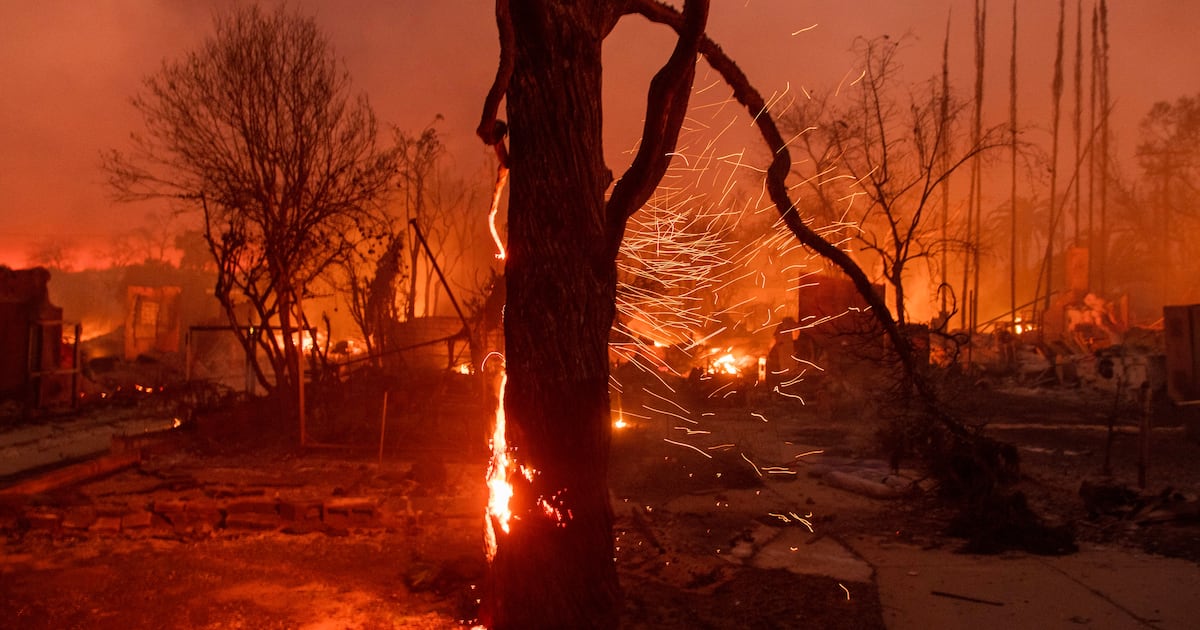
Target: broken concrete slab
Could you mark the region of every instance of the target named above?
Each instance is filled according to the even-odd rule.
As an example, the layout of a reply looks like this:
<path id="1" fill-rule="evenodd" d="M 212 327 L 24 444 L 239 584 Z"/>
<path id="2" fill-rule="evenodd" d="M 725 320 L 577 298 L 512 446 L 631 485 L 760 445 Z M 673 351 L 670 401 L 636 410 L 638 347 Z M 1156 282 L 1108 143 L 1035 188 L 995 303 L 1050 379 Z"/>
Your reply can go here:
<path id="1" fill-rule="evenodd" d="M 816 536 L 805 527 L 774 528 L 762 524 L 755 535 L 770 535 L 774 529 L 774 535 L 764 540 L 759 549 L 744 562 L 752 566 L 764 569 L 784 569 L 797 574 L 828 576 L 841 581 L 869 583 L 874 573 L 872 567 L 831 536 Z"/>
<path id="2" fill-rule="evenodd" d="M 88 531 L 95 533 L 119 533 L 121 529 L 121 518 L 116 516 L 98 516 L 95 522 L 89 527 Z"/>
<path id="3" fill-rule="evenodd" d="M 124 531 L 139 529 L 144 529 L 150 527 L 153 521 L 153 515 L 150 511 L 144 510 L 138 510 L 120 516 L 121 529 Z"/>
<path id="4" fill-rule="evenodd" d="M 68 510 L 63 516 L 62 527 L 69 530 L 87 530 L 94 524 L 97 518 L 97 514 L 94 508 L 88 507 L 76 508 Z"/>
<path id="5" fill-rule="evenodd" d="M 258 501 L 239 501 L 228 503 L 224 508 L 227 515 L 244 514 L 254 514 L 277 515 L 279 511 L 279 503 L 273 500 L 260 500 Z"/>
<path id="6" fill-rule="evenodd" d="M 278 511 L 281 518 L 287 521 L 318 521 L 322 519 L 323 513 L 323 505 L 321 501 L 287 500 L 279 502 Z"/>
<path id="7" fill-rule="evenodd" d="M 372 499 L 353 497 L 327 499 L 324 503 L 324 522 L 332 527 L 361 527 L 374 523 L 378 514 L 378 508 L 376 502 Z"/>
<path id="8" fill-rule="evenodd" d="M 277 514 L 269 514 L 257 512 L 241 512 L 239 513 L 228 513 L 225 518 L 224 527 L 228 529 L 247 529 L 260 531 L 277 529 L 281 526 L 283 522 Z"/>
<path id="9" fill-rule="evenodd" d="M 911 494 L 910 490 L 896 485 L 870 479 L 860 475 L 835 470 L 831 470 L 821 477 L 822 481 L 831 486 L 877 499 L 897 499 Z"/>
<path id="10" fill-rule="evenodd" d="M 62 515 L 56 512 L 46 510 L 37 509 L 24 512 L 24 520 L 30 529 L 37 530 L 56 531 L 60 528 L 62 521 Z"/>

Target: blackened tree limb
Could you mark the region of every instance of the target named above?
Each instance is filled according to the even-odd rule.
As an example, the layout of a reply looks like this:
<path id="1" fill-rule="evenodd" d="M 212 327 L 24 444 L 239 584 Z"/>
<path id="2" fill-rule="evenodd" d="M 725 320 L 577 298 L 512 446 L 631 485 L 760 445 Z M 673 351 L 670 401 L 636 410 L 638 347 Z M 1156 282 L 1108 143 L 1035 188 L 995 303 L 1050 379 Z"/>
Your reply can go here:
<path id="1" fill-rule="evenodd" d="M 496 0 L 495 10 L 500 43 L 500 58 L 495 78 L 484 103 L 481 119 L 476 131 L 477 135 L 488 145 L 494 148 L 500 163 L 500 169 L 508 168 L 508 158 L 504 140 L 507 131 L 505 123 L 498 119 L 499 106 L 507 91 L 509 82 L 513 72 L 514 62 L 515 33 L 508 0 Z"/>
<path id="2" fill-rule="evenodd" d="M 955 435 L 964 435 L 967 429 L 942 412 L 932 387 L 918 369 L 910 341 L 903 333 L 881 297 L 877 295 L 870 280 L 865 273 L 846 252 L 827 241 L 805 224 L 788 192 L 786 179 L 791 169 L 790 154 L 764 99 L 741 70 L 712 39 L 704 35 L 699 42 L 700 53 L 713 69 L 719 73 L 733 91 L 734 98 L 747 110 L 774 157 L 767 171 L 766 182 L 768 193 L 785 224 L 801 243 L 837 266 L 850 278 L 883 328 L 900 361 L 907 380 L 915 389 L 929 412 L 941 420 L 948 430 Z M 678 10 L 651 0 L 634 0 L 631 9 L 653 22 L 667 25 L 681 34 L 686 32 L 685 17 Z"/>
<path id="3" fill-rule="evenodd" d="M 635 12 L 644 14 L 649 10 L 671 12 L 678 16 L 678 25 L 673 25 L 679 37 L 671 56 L 653 78 L 648 89 L 646 114 L 640 146 L 633 162 L 614 187 L 607 204 L 608 242 L 614 253 L 619 247 L 628 218 L 645 204 L 664 175 L 677 145 L 680 130 L 687 113 L 699 47 L 704 35 L 709 8 L 709 0 L 688 0 L 680 13 L 656 0 L 637 0 Z"/>

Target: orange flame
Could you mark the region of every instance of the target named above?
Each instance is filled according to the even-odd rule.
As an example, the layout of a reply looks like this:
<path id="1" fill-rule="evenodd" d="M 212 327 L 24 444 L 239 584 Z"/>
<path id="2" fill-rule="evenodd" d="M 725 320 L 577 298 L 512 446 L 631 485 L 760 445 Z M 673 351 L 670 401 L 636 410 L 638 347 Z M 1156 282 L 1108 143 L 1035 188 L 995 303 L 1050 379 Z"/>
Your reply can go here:
<path id="1" fill-rule="evenodd" d="M 503 261 L 506 257 L 506 251 L 498 232 L 496 225 L 496 217 L 498 213 L 503 190 L 507 182 L 509 169 L 502 164 L 498 168 L 496 183 L 494 189 L 493 197 L 488 219 L 490 232 L 497 249 L 496 258 Z"/>
<path id="2" fill-rule="evenodd" d="M 713 361 L 711 370 L 715 373 L 724 373 L 733 375 L 737 375 L 741 373 L 737 360 L 732 353 L 728 353 Z"/>
<path id="3" fill-rule="evenodd" d="M 497 526 L 505 533 L 509 532 L 512 515 L 509 502 L 513 494 L 513 487 L 508 480 L 509 474 L 514 466 L 509 454 L 506 438 L 506 420 L 504 412 L 504 395 L 507 378 L 506 373 L 501 375 L 495 424 L 491 440 L 492 457 L 489 466 L 487 481 L 489 496 L 487 511 L 486 535 L 487 555 L 489 562 L 495 557 L 497 546 Z"/>

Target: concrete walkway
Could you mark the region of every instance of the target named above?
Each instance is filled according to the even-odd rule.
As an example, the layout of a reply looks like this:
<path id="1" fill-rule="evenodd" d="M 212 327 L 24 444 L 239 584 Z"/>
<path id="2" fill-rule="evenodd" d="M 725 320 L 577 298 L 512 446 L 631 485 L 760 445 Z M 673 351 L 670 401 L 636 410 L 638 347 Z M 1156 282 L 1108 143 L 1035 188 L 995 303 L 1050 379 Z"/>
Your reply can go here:
<path id="1" fill-rule="evenodd" d="M 1063 556 L 1041 556 L 1019 552 L 989 555 L 958 554 L 950 548 L 923 548 L 880 535 L 828 536 L 813 535 L 803 526 L 764 526 L 760 518 L 726 560 L 762 568 L 782 568 L 796 573 L 827 576 L 849 585 L 875 583 L 888 630 L 924 630 L 939 629 L 998 630 L 1072 628 L 1115 630 L 1150 628 L 1161 630 L 1188 630 L 1200 627 L 1200 565 L 1185 560 L 1156 556 L 1121 548 L 1084 544 L 1079 552 Z M 770 483 L 762 493 L 752 489 L 725 491 L 720 505 L 749 514 L 779 512 L 779 505 L 804 506 L 804 497 L 816 497 L 815 512 L 870 512 L 888 504 L 802 478 L 790 483 Z M 664 506 L 671 511 L 698 514 L 712 509 L 711 497 L 683 495 Z"/>
<path id="2" fill-rule="evenodd" d="M 932 550 L 865 537 L 847 542 L 855 553 L 873 567 L 888 630 L 925 630 L 933 628 L 963 628 L 974 630 L 1029 628 L 1078 628 L 1121 630 L 1135 628 L 1176 629 L 1183 630 L 1200 627 L 1200 567 L 1191 562 L 1100 547 L 1083 548 L 1076 554 L 1058 557 L 1011 554 L 984 556 L 958 554 L 948 550 Z"/>
<path id="3" fill-rule="evenodd" d="M 123 416 L 113 414 L 105 417 L 90 417 L 68 418 L 10 428 L 0 429 L 0 477 L 10 476 L 30 469 L 58 464 L 108 452 L 114 436 L 135 436 L 166 430 L 177 426 L 177 421 L 169 416 L 138 414 Z"/>

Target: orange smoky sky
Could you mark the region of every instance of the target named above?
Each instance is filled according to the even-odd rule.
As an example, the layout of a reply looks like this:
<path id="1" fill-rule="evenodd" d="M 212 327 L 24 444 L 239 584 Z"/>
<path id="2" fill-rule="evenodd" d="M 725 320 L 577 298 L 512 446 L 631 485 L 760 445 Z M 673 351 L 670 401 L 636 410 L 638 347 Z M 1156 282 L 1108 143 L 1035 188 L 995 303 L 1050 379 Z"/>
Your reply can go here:
<path id="1" fill-rule="evenodd" d="M 128 102 L 146 75 L 198 45 L 212 30 L 212 13 L 232 5 L 231 1 L 136 0 L 0 1 L 0 264 L 23 266 L 33 243 L 54 239 L 88 253 L 103 249 L 117 237 L 147 223 L 147 216 L 163 210 L 151 204 L 112 203 L 99 166 L 102 151 L 125 148 L 128 135 L 142 124 Z M 473 135 L 480 104 L 491 82 L 498 49 L 492 1 L 484 0 L 295 0 L 289 4 L 316 17 L 350 72 L 356 89 L 368 95 L 381 121 L 415 133 L 442 114 L 438 127 L 449 147 L 453 166 L 477 173 L 487 154 Z M 942 39 L 950 18 L 952 82 L 963 92 L 971 90 L 973 0 L 713 0 L 709 33 L 743 68 L 762 93 L 830 87 L 853 70 L 854 61 L 848 50 L 855 36 L 913 36 L 901 60 L 914 82 L 940 73 Z M 1195 63 L 1200 57 L 1200 3 L 1190 0 L 1110 0 L 1111 88 L 1116 102 L 1115 133 L 1120 151 L 1132 152 L 1139 120 L 1154 102 L 1200 91 Z M 629 16 L 606 43 L 606 115 L 610 161 L 618 173 L 624 152 L 637 141 L 646 82 L 671 49 L 671 33 Z M 1020 1 L 1019 75 L 1022 116 L 1036 126 L 1049 110 L 1057 4 L 1049 0 Z M 1006 116 L 1011 1 L 989 0 L 987 95 L 992 125 Z M 1068 0 L 1067 73 L 1070 78 L 1075 0 Z M 1092 0 L 1083 0 L 1086 50 Z"/>

